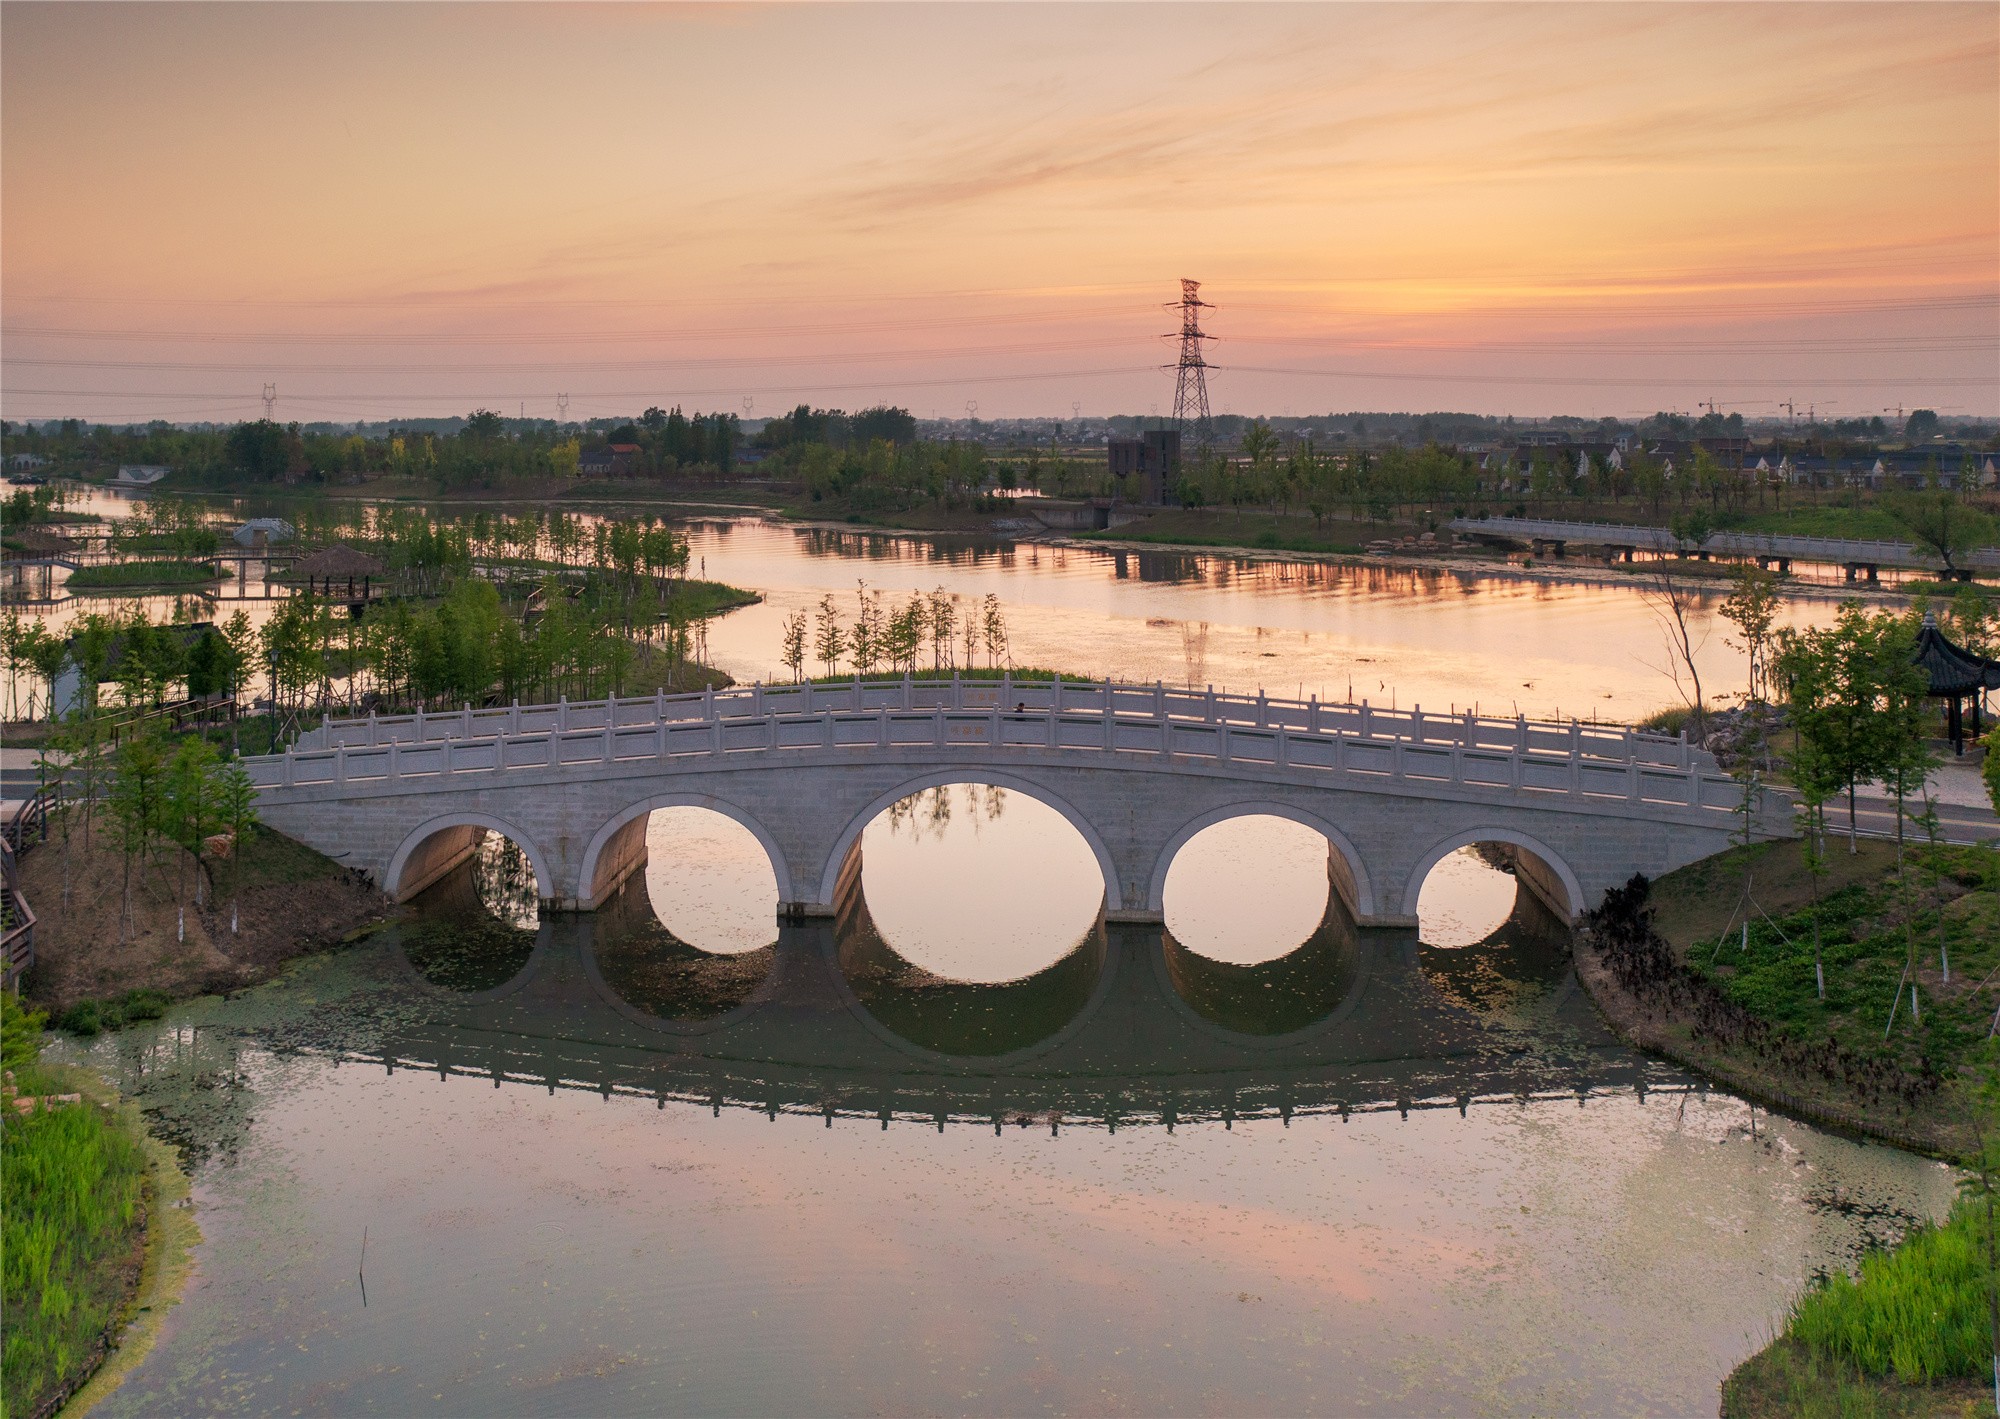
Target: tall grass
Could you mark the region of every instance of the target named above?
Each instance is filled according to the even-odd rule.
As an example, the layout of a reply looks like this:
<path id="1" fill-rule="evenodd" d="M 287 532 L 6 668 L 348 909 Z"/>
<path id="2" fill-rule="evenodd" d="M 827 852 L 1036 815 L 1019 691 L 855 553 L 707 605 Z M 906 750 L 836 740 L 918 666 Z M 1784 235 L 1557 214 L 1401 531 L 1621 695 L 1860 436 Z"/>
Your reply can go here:
<path id="1" fill-rule="evenodd" d="M 1898 1249 L 1868 1255 L 1857 1278 L 1837 1276 L 1803 1295 L 1793 1308 L 1786 1333 L 1818 1355 L 1850 1362 L 1864 1373 L 1919 1384 L 1990 1373 L 1992 1364 L 1984 1255 L 1977 1218 L 1969 1204 L 1962 1202 L 1943 1226 L 1918 1228 Z"/>
<path id="2" fill-rule="evenodd" d="M 128 1277 L 122 1261 L 131 1254 L 143 1222 L 145 1158 L 141 1144 L 116 1117 L 88 1102 L 45 1109 L 6 1120 L 0 1141 L 0 1335 L 0 1418 L 32 1414 L 46 1396 L 79 1380 L 98 1354 L 98 1342 L 115 1318 Z M 39 1018 L 22 1016 L 9 1001 L 5 1032 L 18 1083 L 45 1088 L 49 1082 L 32 1058 L 29 1030 L 39 1034 Z"/>

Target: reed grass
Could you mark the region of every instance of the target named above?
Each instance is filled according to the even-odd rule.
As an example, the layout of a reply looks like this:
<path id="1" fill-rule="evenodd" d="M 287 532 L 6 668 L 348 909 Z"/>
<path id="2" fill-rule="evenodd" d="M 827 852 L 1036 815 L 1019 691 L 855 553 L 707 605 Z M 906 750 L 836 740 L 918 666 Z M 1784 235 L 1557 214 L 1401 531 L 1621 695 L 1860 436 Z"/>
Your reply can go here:
<path id="1" fill-rule="evenodd" d="M 1835 1276 L 1804 1294 L 1793 1307 L 1786 1334 L 1818 1356 L 1850 1363 L 1863 1373 L 1915 1384 L 1990 1374 L 1992 1362 L 1984 1249 L 1972 1205 L 1961 1203 L 1944 1225 L 1917 1229 L 1896 1250 L 1877 1252 L 1865 1257 L 1858 1277 Z"/>
<path id="2" fill-rule="evenodd" d="M 0 1138 L 0 1402 L 0 1417 L 33 1415 L 51 1396 L 79 1384 L 101 1356 L 103 1338 L 117 1318 L 144 1223 L 145 1154 L 141 1143 L 116 1115 L 87 1101 L 6 1118 Z M 44 1090 L 59 1081 L 33 1059 L 41 1022 L 10 1002 L 2 1007 L 17 1085 Z"/>

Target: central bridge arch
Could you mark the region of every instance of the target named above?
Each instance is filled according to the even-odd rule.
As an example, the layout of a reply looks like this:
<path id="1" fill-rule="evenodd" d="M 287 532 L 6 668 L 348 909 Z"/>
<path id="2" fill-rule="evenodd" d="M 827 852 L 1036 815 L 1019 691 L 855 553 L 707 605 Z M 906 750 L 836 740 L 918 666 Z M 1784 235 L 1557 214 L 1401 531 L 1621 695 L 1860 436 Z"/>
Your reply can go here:
<path id="1" fill-rule="evenodd" d="M 834 841 L 821 875 L 819 901 L 832 903 L 839 900 L 842 877 L 866 827 L 885 810 L 902 799 L 924 791 L 957 783 L 978 783 L 1017 792 L 1055 811 L 1082 837 L 1097 861 L 1105 889 L 1104 910 L 1117 911 L 1122 899 L 1115 863 L 1098 829 L 1083 813 L 1045 786 L 1017 776 L 970 764 L 965 767 L 937 770 L 914 777 L 878 796 L 850 819 Z"/>
<path id="2" fill-rule="evenodd" d="M 1211 810 L 1192 819 L 1167 841 L 1152 871 L 1147 905 L 1151 913 L 1163 913 L 1167 878 L 1177 854 L 1199 833 L 1217 824 L 1242 817 L 1267 816 L 1298 823 L 1320 834 L 1329 845 L 1333 879 L 1350 913 L 1359 920 L 1373 918 L 1377 913 L 1374 888 L 1363 858 L 1350 840 L 1337 828 L 1319 816 L 1294 806 L 1265 800 L 1247 800 Z"/>
<path id="3" fill-rule="evenodd" d="M 646 825 L 653 811 L 689 806 L 712 811 L 741 825 L 755 837 L 768 858 L 775 878 L 780 904 L 794 899 L 791 876 L 785 855 L 766 826 L 752 814 L 725 799 L 712 794 L 693 792 L 672 792 L 652 795 L 616 813 L 595 832 L 583 856 L 579 874 L 579 907 L 588 911 L 605 902 L 632 873 L 644 865 Z"/>

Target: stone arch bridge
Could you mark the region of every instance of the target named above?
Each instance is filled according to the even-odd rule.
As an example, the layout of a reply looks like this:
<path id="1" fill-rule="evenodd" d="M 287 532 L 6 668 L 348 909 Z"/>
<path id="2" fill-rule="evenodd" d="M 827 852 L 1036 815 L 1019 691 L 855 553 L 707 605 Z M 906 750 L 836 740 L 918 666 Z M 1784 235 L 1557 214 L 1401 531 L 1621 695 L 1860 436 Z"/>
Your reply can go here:
<path id="1" fill-rule="evenodd" d="M 1330 876 L 1359 925 L 1413 926 L 1422 881 L 1439 859 L 1467 843 L 1511 844 L 1523 882 L 1568 919 L 1637 872 L 1653 876 L 1722 850 L 1734 835 L 1787 836 L 1790 816 L 1782 800 L 1759 793 L 1744 813 L 1744 788 L 1683 739 L 1595 725 L 1403 711 L 1116 682 L 894 679 L 325 721 L 286 753 L 247 759 L 266 823 L 359 870 L 400 900 L 439 879 L 495 830 L 518 842 L 533 864 L 542 900 L 557 909 L 593 911 L 645 862 L 645 820 L 658 807 L 710 808 L 743 824 L 767 850 L 786 918 L 831 915 L 858 867 L 861 831 L 890 802 L 958 780 L 991 783 L 1040 799 L 1074 826 L 1100 864 L 1108 920 L 1158 921 L 1173 855 L 1202 828 L 1238 815 L 1269 814 L 1307 824 L 1328 840 Z"/>

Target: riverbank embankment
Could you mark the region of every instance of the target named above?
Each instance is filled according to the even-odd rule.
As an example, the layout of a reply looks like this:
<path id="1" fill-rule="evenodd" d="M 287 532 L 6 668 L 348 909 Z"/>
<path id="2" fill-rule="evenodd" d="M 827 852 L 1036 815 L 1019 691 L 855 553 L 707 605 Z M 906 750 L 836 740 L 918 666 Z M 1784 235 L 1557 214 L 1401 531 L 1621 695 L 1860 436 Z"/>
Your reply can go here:
<path id="1" fill-rule="evenodd" d="M 1818 875 L 1797 840 L 1734 849 L 1647 884 L 1641 878 L 1610 896 L 1577 933 L 1576 974 L 1599 1010 L 1628 1042 L 1698 1071 L 1742 1096 L 1818 1123 L 1934 1156 L 1966 1159 L 1992 1125 L 1981 1085 L 1992 1065 L 1991 1021 L 2000 1017 L 2000 855 L 1984 848 L 1862 843 L 1852 853 L 1834 841 Z M 1987 1276 L 1975 1233 L 1984 1214 L 1963 1204 L 1944 1226 L 1916 1228 L 1896 1251 L 1869 1255 L 1858 1278 L 1833 1276 L 1798 1297 L 1774 1341 L 1733 1371 L 1722 1387 L 1722 1413 L 1740 1419 L 1782 1415 L 1900 1415 L 1956 1413 L 1985 1398 Z M 1920 1338 L 1906 1329 L 1919 1314 L 1930 1317 Z"/>
<path id="2" fill-rule="evenodd" d="M 1938 1156 L 1961 1156 L 1970 1147 L 1971 1069 L 1983 1047 L 2000 995 L 2000 855 L 1986 848 L 1910 844 L 1901 854 L 1891 841 L 1832 842 L 1816 879 L 1799 839 L 1740 847 L 1615 894 L 1577 932 L 1577 976 L 1607 1019 L 1633 1044 L 1700 1071 L 1744 1095 L 1821 1123 Z"/>
<path id="3" fill-rule="evenodd" d="M 80 821 L 23 857 L 20 866 L 22 890 L 39 915 L 36 961 L 23 982 L 28 997 L 59 1021 L 85 1025 L 88 1004 L 106 1026 L 134 994 L 163 1001 L 238 989 L 266 978 L 288 960 L 342 940 L 388 918 L 394 907 L 361 876 L 282 835 L 259 829 L 233 858 L 199 864 L 177 846 L 127 859 L 103 821 L 87 832 Z"/>

